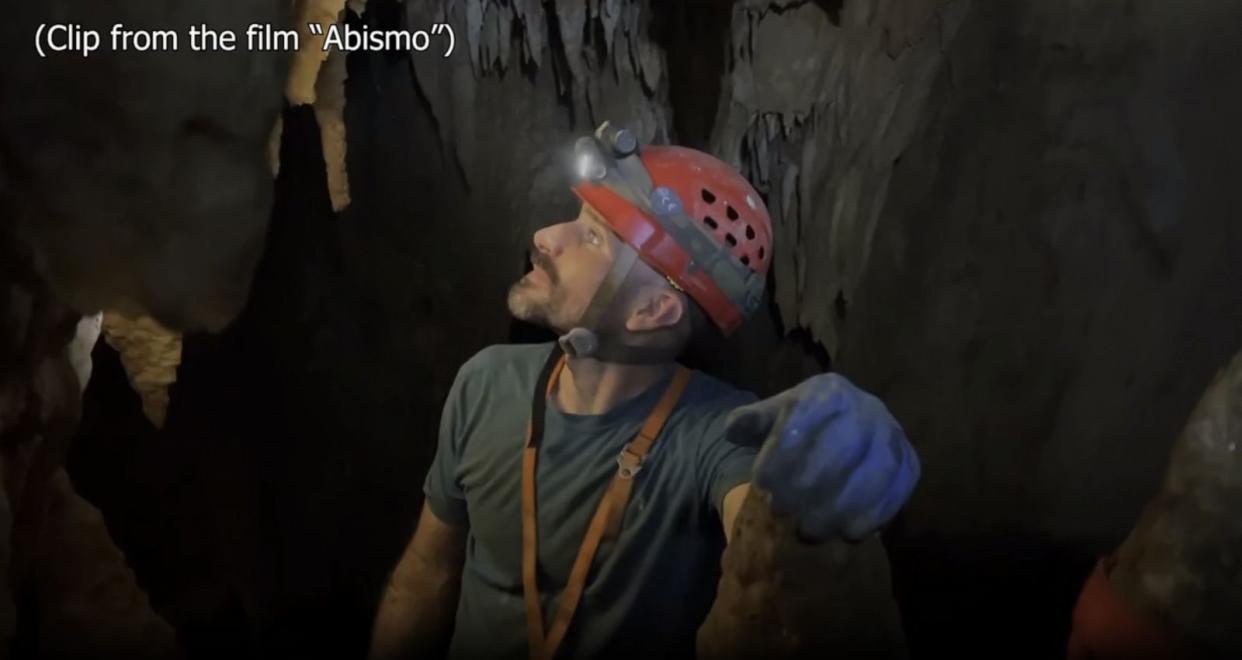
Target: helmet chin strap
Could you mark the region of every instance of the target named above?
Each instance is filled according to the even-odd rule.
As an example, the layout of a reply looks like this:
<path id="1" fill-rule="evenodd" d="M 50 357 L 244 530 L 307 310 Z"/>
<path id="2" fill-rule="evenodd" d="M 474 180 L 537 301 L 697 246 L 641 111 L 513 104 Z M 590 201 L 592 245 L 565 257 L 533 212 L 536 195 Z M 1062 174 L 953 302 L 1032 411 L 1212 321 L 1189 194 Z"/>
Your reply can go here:
<path id="1" fill-rule="evenodd" d="M 578 323 L 557 339 L 566 356 L 574 358 L 591 358 L 606 362 L 629 364 L 656 364 L 677 358 L 671 347 L 630 345 L 624 342 L 624 331 L 603 333 L 598 330 L 619 290 L 638 260 L 637 252 L 628 246 L 618 251 L 611 267 L 596 291 Z"/>

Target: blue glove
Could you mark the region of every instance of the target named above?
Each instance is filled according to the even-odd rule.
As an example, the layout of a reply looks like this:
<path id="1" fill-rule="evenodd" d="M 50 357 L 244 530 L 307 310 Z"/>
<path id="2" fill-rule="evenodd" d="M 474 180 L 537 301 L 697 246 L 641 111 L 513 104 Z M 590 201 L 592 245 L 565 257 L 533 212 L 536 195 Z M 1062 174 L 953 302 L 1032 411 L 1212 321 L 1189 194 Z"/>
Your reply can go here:
<path id="1" fill-rule="evenodd" d="M 743 446 L 762 446 L 754 463 L 753 483 L 770 494 L 773 512 L 795 517 L 800 536 L 823 540 L 837 535 L 853 541 L 869 536 L 891 520 L 909 498 L 921 474 L 920 462 L 898 423 L 879 399 L 857 388 L 840 374 L 829 373 L 814 376 L 795 387 L 770 398 L 735 409 L 726 421 L 726 436 L 729 441 Z"/>

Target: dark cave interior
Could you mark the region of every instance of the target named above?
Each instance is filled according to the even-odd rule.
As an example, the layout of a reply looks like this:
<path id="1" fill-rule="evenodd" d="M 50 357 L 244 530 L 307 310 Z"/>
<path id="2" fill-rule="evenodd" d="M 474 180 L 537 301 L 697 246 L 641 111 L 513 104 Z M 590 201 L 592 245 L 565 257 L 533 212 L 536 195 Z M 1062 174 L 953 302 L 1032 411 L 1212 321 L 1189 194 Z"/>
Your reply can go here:
<path id="1" fill-rule="evenodd" d="M 11 107 L 38 104 L 40 91 L 0 112 L 0 208 L 12 231 L 42 251 L 50 289 L 79 311 L 124 309 L 183 332 L 165 420 L 153 425 L 114 345 L 100 339 L 66 468 L 77 494 L 96 507 L 154 610 L 170 623 L 187 658 L 363 657 L 384 583 L 415 527 L 443 403 L 460 365 L 488 344 L 549 340 L 549 331 L 511 319 L 503 303 L 507 287 L 522 274 L 532 231 L 576 212 L 560 174 L 563 147 L 605 118 L 632 123 L 645 138 L 703 149 L 738 164 L 769 203 L 778 239 L 764 310 L 735 336 L 696 350 L 686 362 L 764 398 L 832 368 L 883 399 L 923 459 L 923 478 L 911 501 L 883 535 L 909 657 L 1063 658 L 1075 601 L 1095 562 L 1122 544 L 1164 483 L 1175 443 L 1202 392 L 1242 344 L 1242 133 L 1229 128 L 1242 113 L 1242 10 L 1228 3 L 891 1 L 754 2 L 749 0 L 534 2 L 341 1 L 342 21 L 379 30 L 430 24 L 443 10 L 464 35 L 453 57 L 385 52 L 341 53 L 349 205 L 336 210 L 323 109 L 280 99 L 280 79 L 251 111 L 253 124 L 228 123 L 229 147 L 192 169 L 216 186 L 231 184 L 208 168 L 245 168 L 262 181 L 269 123 L 280 115 L 279 167 L 267 206 L 245 197 L 235 216 L 204 207 L 185 214 L 207 230 L 147 230 L 181 193 L 173 181 L 56 198 L 115 154 L 75 167 L 80 139 L 71 150 L 39 147 L 103 88 L 51 98 L 45 119 Z M 112 116 L 95 114 L 94 127 L 121 126 L 114 143 L 142 143 L 133 177 L 146 177 L 160 136 L 132 110 L 163 72 L 141 74 Z M 93 73 L 82 60 L 45 73 L 38 60 L 17 58 L 0 69 L 0 99 L 46 74 L 61 85 Z M 255 263 L 228 323 L 215 323 L 215 304 L 186 281 L 233 278 L 247 257 Z M 38 608 L 17 599 L 16 657 L 41 657 Z M 86 4 L 64 0 L 19 9 L 9 37 L 62 9 Z M 187 12 L 253 22 L 246 2 Z M 124 243 L 93 242 L 108 222 L 134 224 Z M 116 247 L 167 256 L 126 270 Z M 184 254 L 238 248 L 223 267 Z M 1238 522 L 1196 521 L 1237 542 Z M 1219 582 L 1237 603 L 1242 585 L 1235 569 Z M 1242 494 L 1240 463 L 1221 499 Z M 169 82 L 177 86 L 222 87 L 220 78 Z M 140 16 L 142 3 L 130 1 L 117 16 Z M 194 276 L 160 278 L 179 267 L 201 269 Z M 144 204 L 143 218 L 112 212 Z M 150 113 L 179 111 L 161 100 Z"/>

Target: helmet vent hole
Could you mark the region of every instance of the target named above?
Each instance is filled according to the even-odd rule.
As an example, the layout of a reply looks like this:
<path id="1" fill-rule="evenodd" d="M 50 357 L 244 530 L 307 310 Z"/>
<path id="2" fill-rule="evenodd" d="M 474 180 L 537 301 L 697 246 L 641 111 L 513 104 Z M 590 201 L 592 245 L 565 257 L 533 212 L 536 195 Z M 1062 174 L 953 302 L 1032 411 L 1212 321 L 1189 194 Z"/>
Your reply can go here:
<path id="1" fill-rule="evenodd" d="M 753 240 L 755 237 L 755 232 L 752 226 L 747 225 L 746 230 L 746 236 L 748 240 Z"/>
<path id="2" fill-rule="evenodd" d="M 731 205 L 726 204 L 726 212 L 727 216 L 730 221 L 736 221 L 740 218 L 737 212 Z"/>
<path id="3" fill-rule="evenodd" d="M 743 265 L 745 265 L 749 266 L 750 260 L 748 255 L 743 255 L 740 260 Z"/>
<path id="4" fill-rule="evenodd" d="M 702 197 L 705 202 L 709 204 L 713 204 L 716 200 L 715 195 L 705 188 L 701 190 Z"/>
<path id="5" fill-rule="evenodd" d="M 764 259 L 765 255 L 765 249 L 761 246 L 758 251 L 758 257 L 760 260 Z"/>
<path id="6" fill-rule="evenodd" d="M 737 240 L 731 233 L 727 233 L 725 237 L 727 242 L 731 248 L 737 246 Z"/>
<path id="7" fill-rule="evenodd" d="M 715 219 L 710 216 L 706 216 L 704 219 L 704 223 L 714 230 L 718 228 L 718 224 Z"/>

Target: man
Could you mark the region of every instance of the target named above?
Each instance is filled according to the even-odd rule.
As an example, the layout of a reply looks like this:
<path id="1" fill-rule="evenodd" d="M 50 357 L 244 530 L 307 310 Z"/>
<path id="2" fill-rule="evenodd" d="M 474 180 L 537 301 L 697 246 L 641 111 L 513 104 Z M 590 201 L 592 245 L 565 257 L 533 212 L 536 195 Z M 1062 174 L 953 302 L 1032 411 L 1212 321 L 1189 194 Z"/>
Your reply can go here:
<path id="1" fill-rule="evenodd" d="M 735 170 L 706 154 L 678 147 L 639 147 L 631 133 L 605 125 L 576 145 L 581 179 L 573 189 L 583 203 L 577 219 L 540 230 L 534 236 L 533 270 L 512 287 L 507 304 L 516 317 L 552 328 L 562 336 L 556 344 L 490 347 L 461 368 L 444 407 L 437 454 L 425 483 L 426 502 L 415 532 L 390 581 L 373 629 L 372 658 L 422 657 L 444 650 L 456 658 L 693 657 L 695 633 L 714 599 L 719 558 L 752 480 L 770 493 L 773 510 L 795 516 L 801 536 L 859 538 L 874 532 L 904 504 L 919 476 L 919 463 L 898 425 L 880 402 L 835 375 L 821 375 L 763 403 L 703 374 L 677 367 L 675 360 L 692 337 L 714 325 L 726 335 L 758 308 L 772 255 L 770 222 L 759 195 Z"/>

